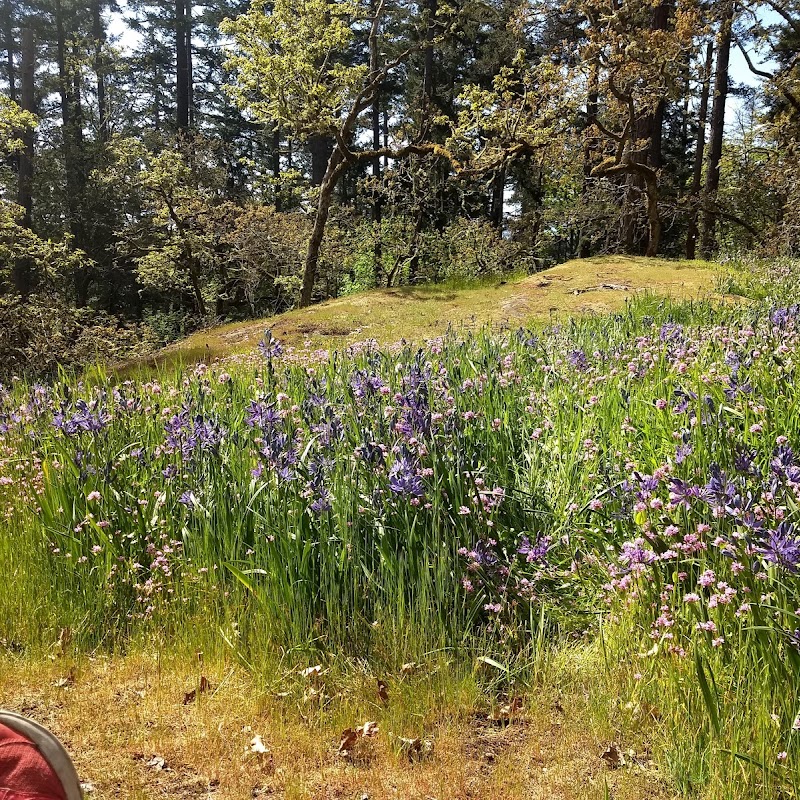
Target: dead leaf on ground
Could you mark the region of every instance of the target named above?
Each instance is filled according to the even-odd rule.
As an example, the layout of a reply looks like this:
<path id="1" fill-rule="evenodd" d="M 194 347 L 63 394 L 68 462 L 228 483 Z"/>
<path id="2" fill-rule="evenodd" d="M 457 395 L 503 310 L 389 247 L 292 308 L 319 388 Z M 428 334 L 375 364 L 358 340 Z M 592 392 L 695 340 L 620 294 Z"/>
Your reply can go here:
<path id="1" fill-rule="evenodd" d="M 380 700 L 383 704 L 387 704 L 389 701 L 389 696 L 388 687 L 387 683 L 380 679 L 377 679 L 377 690 L 378 696 Z"/>
<path id="2" fill-rule="evenodd" d="M 301 671 L 301 676 L 305 678 L 312 678 L 320 676 L 322 673 L 322 665 L 315 665 L 310 667 L 306 668 Z"/>
<path id="3" fill-rule="evenodd" d="M 172 771 L 170 767 L 167 764 L 164 758 L 155 754 L 150 760 L 146 762 L 146 766 L 157 771 Z"/>
<path id="4" fill-rule="evenodd" d="M 305 690 L 303 694 L 302 701 L 305 704 L 315 702 L 324 703 L 331 698 L 321 689 L 312 686 Z"/>
<path id="5" fill-rule="evenodd" d="M 358 741 L 359 737 L 358 733 L 353 728 L 347 728 L 342 732 L 338 752 L 341 755 L 345 755 L 352 751 Z"/>
<path id="6" fill-rule="evenodd" d="M 77 675 L 75 667 L 71 667 L 65 676 L 59 677 L 53 684 L 58 688 L 67 688 L 72 686 L 75 684 Z"/>
<path id="7" fill-rule="evenodd" d="M 415 672 L 419 669 L 420 665 L 415 662 L 407 662 L 402 665 L 400 671 L 402 675 L 407 675 L 411 674 Z"/>
<path id="8" fill-rule="evenodd" d="M 616 769 L 625 765 L 625 759 L 623 754 L 616 743 L 612 742 L 603 752 L 600 757 L 607 765 L 610 769 Z"/>
<path id="9" fill-rule="evenodd" d="M 377 722 L 371 721 L 367 721 L 364 725 L 357 729 L 362 737 L 371 737 L 376 735 L 379 731 L 379 727 Z"/>
<path id="10" fill-rule="evenodd" d="M 340 742 L 338 749 L 338 753 L 345 756 L 351 753 L 361 739 L 374 737 L 379 731 L 379 727 L 377 723 L 373 721 L 368 721 L 361 726 L 356 728 L 347 728 L 342 732 Z"/>
<path id="11" fill-rule="evenodd" d="M 212 689 L 212 685 L 205 676 L 201 676 L 198 687 L 184 694 L 183 704 L 186 705 L 194 702 L 199 694 L 203 694 Z"/>
<path id="12" fill-rule="evenodd" d="M 266 762 L 270 769 L 274 769 L 273 760 L 273 756 L 271 750 L 264 742 L 261 736 L 257 734 L 253 738 L 250 743 L 250 752 L 255 755 L 261 761 Z"/>
<path id="13" fill-rule="evenodd" d="M 417 738 L 396 737 L 399 747 L 400 752 L 404 755 L 411 761 L 418 761 L 431 756 L 433 752 L 433 744 L 430 740 Z"/>
<path id="14" fill-rule="evenodd" d="M 501 723 L 507 723 L 522 710 L 522 698 L 515 697 L 508 703 L 492 711 L 487 717 L 488 720 Z"/>

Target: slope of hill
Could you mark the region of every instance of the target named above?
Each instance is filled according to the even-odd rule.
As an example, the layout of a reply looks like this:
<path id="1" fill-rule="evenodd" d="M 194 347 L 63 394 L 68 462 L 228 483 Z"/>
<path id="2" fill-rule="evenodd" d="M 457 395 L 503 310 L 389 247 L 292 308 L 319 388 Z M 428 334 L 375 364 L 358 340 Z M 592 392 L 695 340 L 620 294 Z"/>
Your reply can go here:
<path id="1" fill-rule="evenodd" d="M 222 357 L 254 348 L 268 326 L 287 345 L 332 348 L 371 338 L 381 342 L 427 338 L 441 334 L 451 324 L 511 323 L 520 325 L 558 315 L 581 313 L 601 313 L 620 309 L 634 294 L 644 292 L 676 298 L 700 298 L 715 295 L 715 274 L 714 264 L 706 262 L 611 256 L 600 258 L 574 260 L 530 276 L 498 277 L 463 287 L 436 285 L 373 290 L 332 300 L 304 309 L 253 322 L 234 323 L 199 332 L 166 348 L 151 359 L 151 364 Z"/>

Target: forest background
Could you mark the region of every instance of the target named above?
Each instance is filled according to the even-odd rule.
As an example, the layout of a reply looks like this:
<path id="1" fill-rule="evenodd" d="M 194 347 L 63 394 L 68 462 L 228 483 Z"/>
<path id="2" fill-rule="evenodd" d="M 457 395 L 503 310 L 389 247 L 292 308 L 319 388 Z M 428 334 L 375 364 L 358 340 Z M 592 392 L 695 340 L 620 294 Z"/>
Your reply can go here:
<path id="1" fill-rule="evenodd" d="M 0 16 L 3 61 L 0 129 L 3 163 L 0 172 L 0 346 L 5 374 L 52 371 L 58 366 L 145 353 L 212 323 L 264 316 L 367 288 L 537 270 L 571 258 L 616 253 L 711 259 L 742 253 L 796 256 L 800 247 L 799 133 L 800 129 L 800 4 L 794 0 L 723 2 L 627 0 L 422 0 L 290 0 L 200 3 L 178 0 L 118 4 L 100 0 L 3 0 Z"/>

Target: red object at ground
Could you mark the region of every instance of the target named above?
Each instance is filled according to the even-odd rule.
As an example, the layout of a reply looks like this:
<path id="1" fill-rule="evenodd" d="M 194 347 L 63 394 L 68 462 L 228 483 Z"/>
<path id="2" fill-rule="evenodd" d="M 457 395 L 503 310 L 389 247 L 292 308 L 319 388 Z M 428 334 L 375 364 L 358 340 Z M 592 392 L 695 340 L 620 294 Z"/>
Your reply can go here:
<path id="1" fill-rule="evenodd" d="M 26 738 L 0 723 L 0 800 L 66 800 L 65 792 L 59 777 L 34 744 Z"/>

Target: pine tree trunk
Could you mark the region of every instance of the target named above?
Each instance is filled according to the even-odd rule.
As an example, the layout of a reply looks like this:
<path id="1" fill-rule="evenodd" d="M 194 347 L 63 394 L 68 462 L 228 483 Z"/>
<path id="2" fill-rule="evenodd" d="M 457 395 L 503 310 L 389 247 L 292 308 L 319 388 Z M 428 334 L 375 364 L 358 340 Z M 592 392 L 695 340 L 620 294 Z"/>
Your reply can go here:
<path id="1" fill-rule="evenodd" d="M 80 85 L 70 73 L 70 66 L 67 61 L 64 14 L 61 0 L 55 0 L 55 12 L 59 82 L 62 117 L 62 130 L 67 199 L 67 214 L 70 231 L 76 247 L 84 249 L 86 245 L 82 215 L 86 178 L 83 166 L 83 142 L 80 97 Z M 75 302 L 79 308 L 87 306 L 91 276 L 89 267 L 84 267 L 75 274 Z"/>
<path id="2" fill-rule="evenodd" d="M 428 22 L 426 32 L 426 45 L 424 49 L 424 66 L 422 91 L 423 95 L 423 111 L 427 121 L 430 112 L 435 90 L 434 67 L 435 69 L 434 54 L 435 24 L 435 19 L 438 9 L 438 0 L 424 0 L 424 8 L 428 15 Z"/>
<path id="3" fill-rule="evenodd" d="M 109 124 L 106 100 L 106 91 L 105 56 L 104 49 L 106 41 L 106 36 L 102 16 L 102 0 L 92 0 L 92 16 L 94 47 L 94 67 L 96 82 L 98 113 L 98 135 L 101 142 L 106 143 L 109 139 Z"/>
<path id="4" fill-rule="evenodd" d="M 26 129 L 23 134 L 23 148 L 19 154 L 18 193 L 18 204 L 24 209 L 23 226 L 30 229 L 32 225 L 32 194 L 34 133 L 33 129 Z M 34 35 L 32 29 L 23 29 L 22 34 L 21 95 L 21 109 L 35 114 L 35 90 L 34 83 L 36 54 Z"/>
<path id="5" fill-rule="evenodd" d="M 697 206 L 702 185 L 702 173 L 705 145 L 706 128 L 714 48 L 713 42 L 709 42 L 707 46 L 702 88 L 698 116 L 698 127 L 691 188 L 689 199 L 689 217 L 687 229 L 686 252 L 686 259 L 695 259 L 696 251 L 698 232 L 698 210 Z"/>
<path id="6" fill-rule="evenodd" d="M 34 146 L 34 129 L 25 129 L 22 134 L 23 147 L 18 156 L 18 203 L 23 209 L 22 226 L 32 229 L 32 189 Z M 21 108 L 34 114 L 35 110 L 34 76 L 35 72 L 35 44 L 33 30 L 23 28 L 22 33 L 21 94 Z M 18 293 L 24 297 L 33 289 L 30 258 L 23 257 L 16 260 L 11 271 L 11 282 Z"/>
<path id="7" fill-rule="evenodd" d="M 331 139 L 324 135 L 314 135 L 309 137 L 308 143 L 311 159 L 311 182 L 313 186 L 321 186 L 325 178 L 328 166 L 333 150 L 333 145 Z"/>
<path id="8" fill-rule="evenodd" d="M 648 257 L 654 257 L 658 255 L 662 230 L 662 224 L 659 211 L 659 190 L 657 177 L 654 172 L 653 176 L 646 179 L 646 188 L 647 210 L 649 229 L 648 242 L 645 255 Z"/>
<path id="9" fill-rule="evenodd" d="M 506 172 L 505 167 L 499 167 L 495 173 L 492 180 L 489 216 L 492 225 L 497 231 L 502 231 L 505 193 Z"/>
<path id="10" fill-rule="evenodd" d="M 661 99 L 649 121 L 649 143 L 647 157 L 647 164 L 654 169 L 660 169 L 663 164 L 663 154 L 662 150 L 663 136 L 663 126 L 666 109 L 666 100 Z M 670 27 L 670 20 L 671 2 L 662 2 L 654 9 L 651 30 L 656 31 L 667 31 Z"/>
<path id="11" fill-rule="evenodd" d="M 382 235 L 382 181 L 381 158 L 376 154 L 372 160 L 371 171 L 374 184 L 372 206 L 373 238 L 373 272 L 375 284 L 379 286 L 382 284 L 383 260 Z M 371 109 L 372 139 L 372 147 L 376 152 L 381 146 L 381 91 L 375 91 Z M 379 69 L 378 28 L 377 22 L 371 33 L 369 41 L 370 61 L 370 75 L 374 76 Z M 377 14 L 379 6 L 377 0 L 371 0 L 370 9 L 373 15 Z"/>
<path id="12" fill-rule="evenodd" d="M 705 207 L 703 218 L 703 232 L 701 244 L 701 254 L 706 259 L 710 259 L 717 247 L 716 236 L 716 214 L 713 208 L 720 182 L 720 166 L 724 136 L 725 108 L 727 98 L 729 78 L 729 67 L 734 11 L 734 0 L 727 0 L 724 4 L 718 37 L 718 51 L 714 85 L 714 93 L 711 117 L 709 149 L 704 197 Z"/>
<path id="13" fill-rule="evenodd" d="M 5 0 L 3 8 L 4 26 L 4 34 L 7 56 L 7 79 L 9 90 L 9 97 L 13 102 L 17 102 L 15 58 L 15 49 L 13 25 L 14 20 L 11 0 Z"/>
<path id="14" fill-rule="evenodd" d="M 175 7 L 176 76 L 176 120 L 178 131 L 186 131 L 190 125 L 189 104 L 190 91 L 189 86 L 189 69 L 187 39 L 187 0 L 176 0 Z"/>
<path id="15" fill-rule="evenodd" d="M 280 126 L 274 122 L 272 134 L 272 170 L 274 182 L 274 206 L 276 211 L 282 211 L 282 195 L 280 182 L 281 174 L 281 133 Z"/>
<path id="16" fill-rule="evenodd" d="M 383 263 L 382 230 L 382 212 L 383 208 L 381 159 L 378 154 L 372 160 L 372 176 L 375 184 L 372 207 L 373 237 L 373 267 L 375 284 L 379 287 L 382 283 Z M 373 150 L 379 150 L 381 145 L 381 124 L 380 93 L 376 92 L 372 107 L 372 124 Z"/>
<path id="17" fill-rule="evenodd" d="M 187 81 L 188 109 L 188 119 L 190 128 L 195 126 L 194 75 L 193 68 L 193 49 L 192 45 L 193 25 L 193 5 L 191 0 L 186 0 L 185 33 L 185 54 Z"/>
<path id="18" fill-rule="evenodd" d="M 663 125 L 666 109 L 666 101 L 661 99 L 653 111 L 641 116 L 636 120 L 634 128 L 634 140 L 631 144 L 631 161 L 658 170 L 663 164 L 662 146 L 663 138 Z M 623 238 L 626 252 L 633 254 L 641 252 L 643 243 L 636 235 L 638 212 L 637 197 L 644 193 L 646 197 L 649 237 L 654 231 L 651 204 L 653 196 L 653 187 L 639 172 L 631 172 L 626 178 L 626 212 L 623 221 Z M 649 30 L 658 31 L 668 30 L 670 23 L 670 2 L 660 2 L 654 9 Z M 644 248 L 646 256 L 652 254 L 654 250 L 653 242 L 649 239 Z M 657 237 L 660 241 L 660 221 L 657 230 Z M 660 242 L 656 241 L 655 246 L 656 251 Z M 655 195 L 657 199 L 657 185 Z"/>

